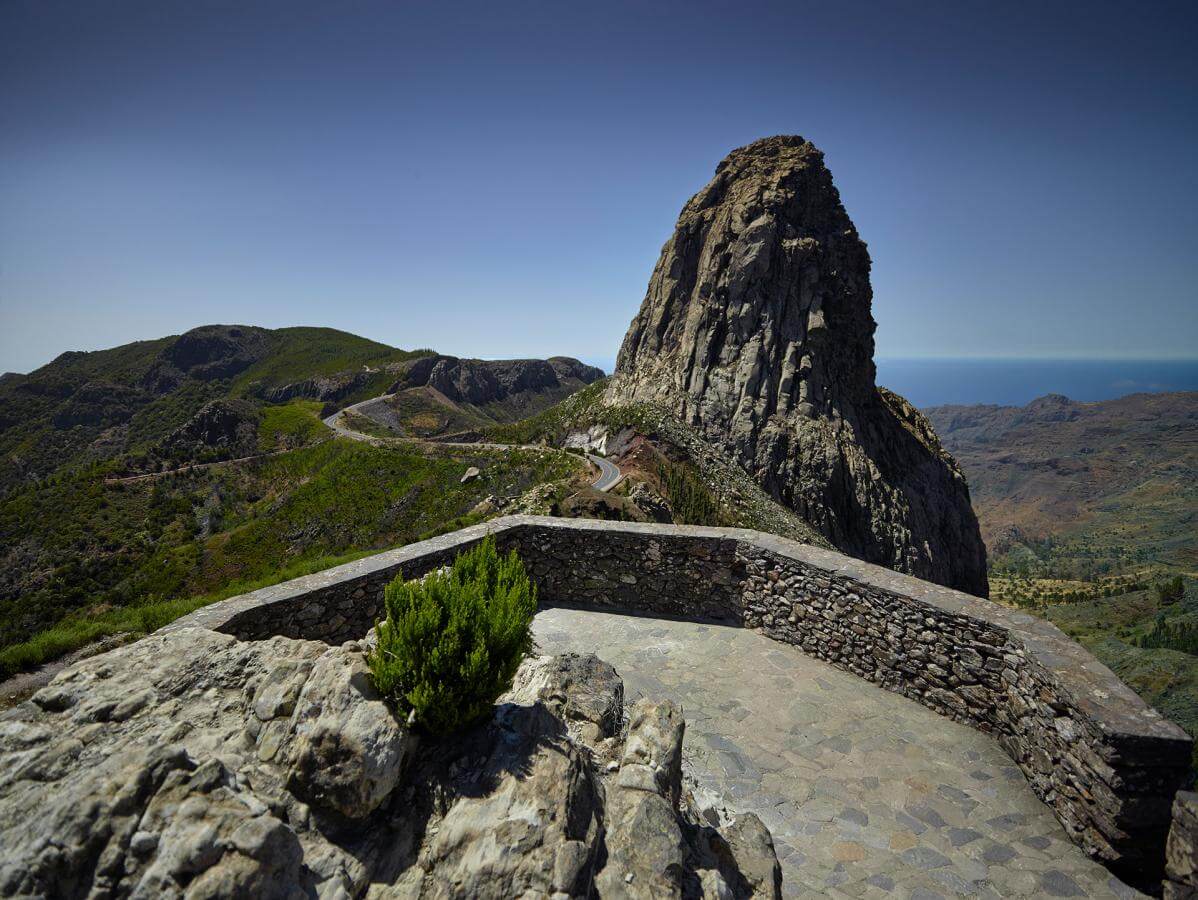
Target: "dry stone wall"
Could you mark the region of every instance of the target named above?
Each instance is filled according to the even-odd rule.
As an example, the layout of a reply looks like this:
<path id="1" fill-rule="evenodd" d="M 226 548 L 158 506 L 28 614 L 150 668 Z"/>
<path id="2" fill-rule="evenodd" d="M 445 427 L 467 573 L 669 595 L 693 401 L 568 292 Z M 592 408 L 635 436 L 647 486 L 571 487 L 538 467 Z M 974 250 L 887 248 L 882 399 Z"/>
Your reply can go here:
<path id="1" fill-rule="evenodd" d="M 1163 900 L 1191 900 L 1198 897 L 1198 794 L 1184 791 L 1178 793 L 1173 805 L 1173 822 L 1168 840 L 1166 858 L 1166 879 L 1163 886 Z"/>
<path id="2" fill-rule="evenodd" d="M 380 615 L 383 587 L 396 576 L 413 577 L 438 567 L 491 532 L 502 549 L 518 549 L 536 579 L 542 604 L 564 604 L 665 616 L 722 620 L 752 628 L 995 736 L 1080 846 L 1131 878 L 1160 877 L 1174 794 L 1188 782 L 1192 742 L 1177 726 L 1160 716 L 1088 653 L 1048 623 L 974 597 L 819 548 L 746 530 L 511 516 L 217 603 L 172 624 L 171 630 L 198 624 L 251 640 L 280 634 L 335 643 L 360 637 Z"/>

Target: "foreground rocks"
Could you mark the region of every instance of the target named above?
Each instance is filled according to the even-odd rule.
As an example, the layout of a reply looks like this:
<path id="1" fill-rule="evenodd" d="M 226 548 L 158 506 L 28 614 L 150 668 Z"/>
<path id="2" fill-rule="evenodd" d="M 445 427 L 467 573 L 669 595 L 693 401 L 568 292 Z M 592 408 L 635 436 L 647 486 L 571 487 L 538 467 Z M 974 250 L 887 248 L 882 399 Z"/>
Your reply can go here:
<path id="1" fill-rule="evenodd" d="M 359 643 L 338 647 L 284 638 L 249 643 L 197 627 L 149 638 L 72 666 L 27 702 L 0 715 L 0 895 L 34 897 L 503 897 L 522 896 L 681 897 L 778 896 L 780 875 L 769 834 L 754 816 L 743 816 L 721 831 L 701 821 L 681 783 L 682 716 L 673 705 L 640 701 L 625 713 L 622 682 L 611 667 L 590 656 L 535 657 L 526 661 L 492 719 L 452 738 L 420 741 L 373 691 Z"/>
<path id="2" fill-rule="evenodd" d="M 662 407 L 728 453 L 769 492 L 849 554 L 977 595 L 987 595 L 985 553 L 963 476 L 922 415 L 901 398 L 875 385 L 869 253 L 844 209 L 820 151 L 800 137 L 774 137 L 734 151 L 718 166 L 714 179 L 687 203 L 650 279 L 647 295 L 622 344 L 608 400 L 617 403 L 648 403 Z"/>

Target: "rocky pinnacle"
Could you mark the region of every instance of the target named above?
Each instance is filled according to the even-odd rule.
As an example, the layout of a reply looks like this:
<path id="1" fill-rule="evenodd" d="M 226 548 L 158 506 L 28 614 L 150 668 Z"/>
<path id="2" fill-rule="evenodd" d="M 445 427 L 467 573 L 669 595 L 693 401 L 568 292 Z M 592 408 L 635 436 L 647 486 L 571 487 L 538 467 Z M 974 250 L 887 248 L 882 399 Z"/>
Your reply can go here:
<path id="1" fill-rule="evenodd" d="M 608 397 L 611 402 L 647 402 L 666 408 L 729 453 L 773 496 L 799 513 L 846 553 L 978 595 L 987 595 L 985 550 L 963 476 L 922 415 L 900 397 L 875 384 L 870 255 L 844 208 L 820 150 L 799 136 L 777 136 L 734 150 L 716 169 L 715 177 L 686 204 L 653 272 L 645 299 L 622 344 Z"/>

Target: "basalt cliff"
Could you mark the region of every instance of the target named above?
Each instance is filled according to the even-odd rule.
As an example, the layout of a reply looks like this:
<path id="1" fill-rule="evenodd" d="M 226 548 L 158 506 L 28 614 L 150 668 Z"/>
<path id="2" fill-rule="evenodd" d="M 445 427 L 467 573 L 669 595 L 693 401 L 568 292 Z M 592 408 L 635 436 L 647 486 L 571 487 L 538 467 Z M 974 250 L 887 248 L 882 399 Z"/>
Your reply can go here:
<path id="1" fill-rule="evenodd" d="M 623 342 L 607 399 L 614 403 L 652 403 L 694 427 L 730 455 L 773 496 L 796 511 L 840 549 L 855 556 L 981 596 L 987 593 L 985 551 L 962 472 L 941 446 L 926 418 L 900 397 L 876 385 L 869 254 L 844 208 L 820 150 L 799 136 L 764 139 L 734 151 L 717 167 L 715 177 L 686 204 L 651 276 L 646 297 Z"/>

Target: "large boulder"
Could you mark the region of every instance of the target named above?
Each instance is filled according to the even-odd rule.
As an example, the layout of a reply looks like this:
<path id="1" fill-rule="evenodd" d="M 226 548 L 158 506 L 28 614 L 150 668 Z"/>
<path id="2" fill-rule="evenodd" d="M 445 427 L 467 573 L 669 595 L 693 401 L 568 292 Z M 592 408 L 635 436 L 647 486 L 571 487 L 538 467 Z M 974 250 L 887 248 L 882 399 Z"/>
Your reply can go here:
<path id="1" fill-rule="evenodd" d="M 643 402 L 663 407 L 723 449 L 778 500 L 795 510 L 843 552 L 982 596 L 987 594 L 985 552 L 964 478 L 922 415 L 897 395 L 876 386 L 869 254 L 848 216 L 819 150 L 798 136 L 763 139 L 733 152 L 717 168 L 714 179 L 687 203 L 650 279 L 647 295 L 622 344 L 608 398 L 613 403 Z"/>
<path id="2" fill-rule="evenodd" d="M 366 818 L 394 789 L 413 743 L 406 729 L 366 683 L 361 652 L 279 637 L 265 642 L 244 642 L 203 629 L 188 629 L 149 638 L 69 667 L 26 703 L 0 716 L 0 894 L 36 897 L 106 896 L 205 897 L 241 896 L 306 897 L 316 884 L 363 884 L 369 870 L 354 849 L 333 837 L 333 822 Z"/>

